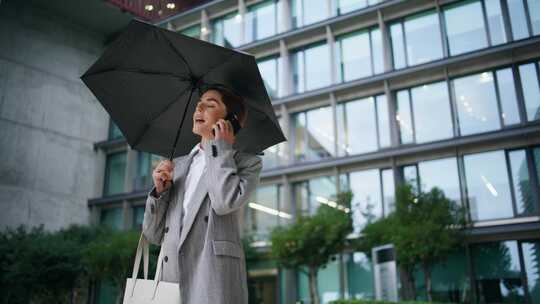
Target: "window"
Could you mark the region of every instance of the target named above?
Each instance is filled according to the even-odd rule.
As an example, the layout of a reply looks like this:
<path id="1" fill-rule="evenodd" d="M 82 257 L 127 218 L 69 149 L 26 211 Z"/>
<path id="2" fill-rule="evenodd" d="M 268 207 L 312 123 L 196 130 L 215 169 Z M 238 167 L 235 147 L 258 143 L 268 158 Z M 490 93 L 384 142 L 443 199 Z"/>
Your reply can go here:
<path id="1" fill-rule="evenodd" d="M 280 97 L 282 95 L 279 91 L 279 71 L 281 64 L 281 59 L 278 57 L 274 57 L 270 58 L 265 58 L 258 61 L 258 68 L 260 72 L 265 85 L 267 91 L 270 98 L 273 99 Z"/>
<path id="2" fill-rule="evenodd" d="M 293 191 L 298 215 L 312 215 L 316 213 L 317 209 L 320 204 L 328 204 L 332 202 L 335 202 L 337 189 L 336 180 L 335 176 L 323 176 L 308 180 L 294 183 L 293 186 Z"/>
<path id="3" fill-rule="evenodd" d="M 368 3 L 367 4 L 368 0 L 338 0 L 337 8 L 338 12 L 338 15 L 345 14 L 352 11 L 367 7 Z"/>
<path id="4" fill-rule="evenodd" d="M 144 152 L 137 152 L 137 162 L 136 175 L 134 178 L 134 190 L 143 190 L 151 188 L 153 184 L 152 174 L 153 168 L 155 168 L 162 158 L 161 156 L 156 155 Z"/>
<path id="5" fill-rule="evenodd" d="M 258 40 L 275 35 L 277 32 L 277 25 L 276 0 L 269 0 L 248 7 L 244 22 L 245 27 L 246 43 Z"/>
<path id="6" fill-rule="evenodd" d="M 348 81 L 365 77 L 375 74 L 383 72 L 384 67 L 382 45 L 382 38 L 379 28 L 368 30 L 364 30 L 357 32 L 350 33 L 337 37 L 335 45 L 336 51 L 336 63 L 338 79 L 339 82 Z"/>
<path id="7" fill-rule="evenodd" d="M 453 131 L 449 97 L 446 81 L 436 83 L 428 84 L 397 92 L 397 114 L 396 119 L 400 129 L 400 138 L 402 144 L 414 142 L 419 143 L 445 139 L 453 137 Z"/>
<path id="8" fill-rule="evenodd" d="M 511 178 L 516 206 L 517 215 L 527 215 L 536 214 L 538 211 L 534 190 L 536 188 L 531 179 L 531 173 L 534 175 L 533 169 L 529 170 L 529 167 L 527 157 L 526 150 L 521 149 L 508 152 Z"/>
<path id="9" fill-rule="evenodd" d="M 325 267 L 318 270 L 317 281 L 320 301 L 320 303 L 329 303 L 334 301 L 340 299 L 340 278 L 341 270 L 340 272 L 341 265 L 338 255 L 331 257 L 331 259 Z M 299 301 L 296 303 L 311 303 L 309 296 L 309 283 L 308 270 L 304 265 L 301 271 L 297 271 L 298 293 Z"/>
<path id="10" fill-rule="evenodd" d="M 502 12 L 500 0 L 487 0 L 483 3 L 485 3 L 486 15 L 491 41 L 491 45 L 496 45 L 501 44 L 507 42 L 507 36 L 506 29 Z"/>
<path id="11" fill-rule="evenodd" d="M 532 35 L 536 35 L 540 34 L 540 11 L 540 5 L 537 0 L 506 0 L 509 14 L 512 31 L 513 39 L 518 40 L 530 37 Z"/>
<path id="12" fill-rule="evenodd" d="M 525 303 L 525 287 L 521 277 L 522 271 L 520 261 L 517 241 L 506 241 L 502 242 L 494 242 L 478 244 L 472 246 L 471 250 L 474 272 L 476 277 L 474 281 L 478 299 L 480 303 Z"/>
<path id="13" fill-rule="evenodd" d="M 428 192 L 432 190 L 432 188 L 437 187 L 442 190 L 446 197 L 455 202 L 461 205 L 461 201 L 460 186 L 458 170 L 457 159 L 454 157 L 450 158 L 446 158 L 419 162 L 417 168 L 413 165 L 406 166 L 404 169 L 404 175 L 408 181 L 412 182 L 413 186 L 417 187 L 419 182 L 421 191 Z M 444 171 L 444 175 L 440 173 Z"/>
<path id="14" fill-rule="evenodd" d="M 253 235 L 255 241 L 267 240 L 272 229 L 278 225 L 288 223 L 292 220 L 293 214 L 288 206 L 280 206 L 283 201 L 282 185 L 259 186 L 251 197 L 247 205 L 246 216 L 246 226 L 248 233 Z"/>
<path id="15" fill-rule="evenodd" d="M 287 156 L 285 154 L 285 148 L 286 142 L 282 142 L 272 146 L 265 150 L 264 149 L 264 154 L 262 157 L 263 165 L 263 169 L 273 168 L 278 166 L 285 165 L 287 160 Z M 281 127 L 283 121 L 282 117 L 278 117 L 278 122 Z"/>
<path id="16" fill-rule="evenodd" d="M 116 124 L 111 120 L 110 119 L 109 132 L 108 139 L 111 140 L 116 139 L 123 138 L 123 134 L 122 133 Z"/>
<path id="17" fill-rule="evenodd" d="M 195 38 L 199 39 L 201 34 L 201 28 L 200 24 L 198 24 L 187 28 L 180 31 L 181 34 Z"/>
<path id="18" fill-rule="evenodd" d="M 107 155 L 106 164 L 105 175 L 104 196 L 116 194 L 124 192 L 124 183 L 126 163 L 126 152 L 120 152 Z"/>
<path id="19" fill-rule="evenodd" d="M 540 118 L 540 88 L 538 63 L 527 63 L 519 66 L 519 71 L 521 82 L 521 86 L 523 94 L 528 121 L 539 120 Z"/>
<path id="20" fill-rule="evenodd" d="M 523 255 L 525 271 L 527 280 L 526 280 L 530 298 L 528 303 L 536 303 L 540 302 L 540 241 L 536 240 L 537 241 L 529 241 L 521 243 Z"/>
<path id="21" fill-rule="evenodd" d="M 394 181 L 391 169 L 381 170 L 377 169 L 351 172 L 340 175 L 341 184 L 343 189 L 350 189 L 353 193 L 353 197 L 351 203 L 351 208 L 353 223 L 353 233 L 359 234 L 365 225 L 374 221 L 390 213 L 394 210 Z M 384 209 L 388 206 L 389 210 Z"/>
<path id="22" fill-rule="evenodd" d="M 144 218 L 145 207 L 145 203 L 143 201 L 143 204 L 138 206 L 133 207 L 133 222 L 132 224 L 134 229 L 139 230 L 139 231 L 142 230 L 142 226 Z"/>
<path id="23" fill-rule="evenodd" d="M 237 17 L 240 16 L 237 12 L 233 12 L 213 21 L 212 24 L 212 42 L 219 45 L 229 48 L 234 48 L 242 44 L 241 37 L 241 18 Z"/>
<path id="24" fill-rule="evenodd" d="M 118 230 L 122 229 L 123 219 L 123 209 L 120 207 L 114 207 L 110 208 L 107 208 L 101 209 L 100 214 L 100 224 L 107 226 L 110 228 Z"/>
<path id="25" fill-rule="evenodd" d="M 338 156 L 342 156 L 372 151 L 385 147 L 390 146 L 390 136 L 387 101 L 385 95 L 380 95 L 376 97 L 370 97 L 357 100 L 337 104 L 337 124 Z M 359 138 L 363 139 L 361 141 L 357 140 Z"/>
<path id="26" fill-rule="evenodd" d="M 346 274 L 348 290 L 345 291 L 347 295 L 346 298 L 353 299 L 373 299 L 375 298 L 373 282 L 373 276 L 372 263 L 365 253 L 361 252 L 352 252 L 350 253 L 344 254 L 344 262 L 346 269 Z"/>
<path id="27" fill-rule="evenodd" d="M 482 5 L 480 1 L 466 1 L 464 2 L 449 6 L 444 9 L 444 14 L 447 36 L 449 44 L 449 52 L 451 56 L 460 54 L 487 47 L 488 44 L 482 9 Z"/>
<path id="28" fill-rule="evenodd" d="M 330 85 L 331 81 L 331 75 L 329 48 L 327 43 L 312 45 L 300 50 L 293 51 L 291 56 L 293 75 L 293 84 L 295 93 L 301 93 Z"/>
<path id="29" fill-rule="evenodd" d="M 330 106 L 328 106 L 293 114 L 292 119 L 293 129 L 294 155 L 296 161 L 317 160 L 329 157 L 334 156 L 334 144 L 332 110 Z"/>
<path id="30" fill-rule="evenodd" d="M 455 79 L 452 81 L 458 114 L 460 133 L 462 135 L 466 135 L 500 129 L 503 125 L 510 125 L 519 123 L 519 113 L 516 92 L 511 68 L 498 70 L 495 72 L 488 71 L 477 74 Z"/>
<path id="31" fill-rule="evenodd" d="M 435 11 L 429 11 L 414 16 L 406 17 L 403 21 L 390 25 L 390 32 L 392 44 L 392 49 L 395 69 L 416 65 L 442 58 L 443 52 L 442 41 L 440 31 L 439 19 Z"/>
<path id="32" fill-rule="evenodd" d="M 292 24 L 293 28 L 297 28 L 311 24 L 325 19 L 329 17 L 328 12 L 330 11 L 327 5 L 327 0 L 291 0 L 291 6 Z"/>

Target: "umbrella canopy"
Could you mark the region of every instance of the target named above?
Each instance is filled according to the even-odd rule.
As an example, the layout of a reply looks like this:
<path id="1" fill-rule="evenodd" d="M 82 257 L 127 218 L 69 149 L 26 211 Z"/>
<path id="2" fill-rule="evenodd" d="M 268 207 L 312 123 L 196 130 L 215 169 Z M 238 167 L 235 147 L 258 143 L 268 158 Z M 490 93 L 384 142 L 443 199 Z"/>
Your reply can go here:
<path id="1" fill-rule="evenodd" d="M 286 140 L 278 122 L 253 55 L 229 49 L 161 28 L 133 19 L 119 37 L 107 48 L 103 55 L 80 77 L 107 111 L 126 139 L 129 145 L 134 149 L 160 155 L 171 159 L 188 153 L 196 143 L 200 141 L 200 136 L 192 132 L 193 123 L 192 118 L 201 91 L 207 86 L 224 86 L 244 98 L 248 113 L 246 124 L 237 134 L 233 148 L 243 152 L 257 153 Z"/>

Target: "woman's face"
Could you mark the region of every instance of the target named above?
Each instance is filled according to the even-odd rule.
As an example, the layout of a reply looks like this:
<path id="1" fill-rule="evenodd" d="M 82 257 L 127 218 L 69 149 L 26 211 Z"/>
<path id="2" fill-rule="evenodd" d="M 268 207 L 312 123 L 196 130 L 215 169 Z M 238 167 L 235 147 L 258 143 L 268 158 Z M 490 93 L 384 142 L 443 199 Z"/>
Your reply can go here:
<path id="1" fill-rule="evenodd" d="M 224 118 L 226 115 L 226 107 L 222 100 L 221 94 L 215 90 L 207 90 L 201 97 L 197 104 L 196 109 L 193 115 L 193 133 L 194 133 L 206 138 L 213 138 L 212 127 L 220 118 Z"/>

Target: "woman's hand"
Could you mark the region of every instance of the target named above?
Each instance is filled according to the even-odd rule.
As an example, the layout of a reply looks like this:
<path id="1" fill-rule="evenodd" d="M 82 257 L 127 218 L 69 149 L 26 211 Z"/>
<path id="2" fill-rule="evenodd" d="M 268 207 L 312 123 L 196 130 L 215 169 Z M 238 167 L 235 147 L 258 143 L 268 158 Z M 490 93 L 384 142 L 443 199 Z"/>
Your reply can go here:
<path id="1" fill-rule="evenodd" d="M 221 119 L 219 119 L 212 127 L 215 133 L 214 139 L 218 139 L 222 138 L 226 141 L 232 145 L 233 144 L 235 140 L 235 136 L 233 131 L 233 127 L 231 122 L 227 120 Z"/>
<path id="2" fill-rule="evenodd" d="M 153 171 L 152 175 L 154 184 L 156 188 L 156 192 L 159 196 L 164 191 L 170 188 L 172 184 L 173 175 L 173 171 L 174 167 L 172 162 L 169 160 L 162 160 L 156 167 Z"/>

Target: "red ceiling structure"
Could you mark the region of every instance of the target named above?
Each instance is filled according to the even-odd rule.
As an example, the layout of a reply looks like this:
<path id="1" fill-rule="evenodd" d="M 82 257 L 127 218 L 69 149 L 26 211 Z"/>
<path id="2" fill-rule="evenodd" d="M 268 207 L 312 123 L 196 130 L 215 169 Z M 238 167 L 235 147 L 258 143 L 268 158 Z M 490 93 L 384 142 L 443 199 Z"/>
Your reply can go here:
<path id="1" fill-rule="evenodd" d="M 211 1 L 213 0 L 104 0 L 107 2 L 118 7 L 122 10 L 130 13 L 143 20 L 155 23 L 166 18 L 192 8 Z"/>

